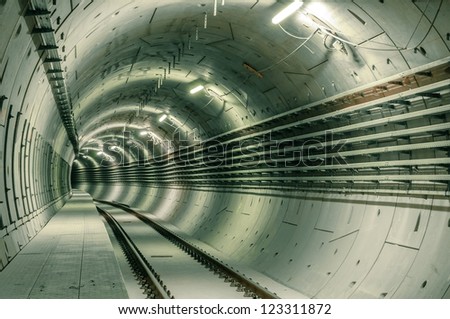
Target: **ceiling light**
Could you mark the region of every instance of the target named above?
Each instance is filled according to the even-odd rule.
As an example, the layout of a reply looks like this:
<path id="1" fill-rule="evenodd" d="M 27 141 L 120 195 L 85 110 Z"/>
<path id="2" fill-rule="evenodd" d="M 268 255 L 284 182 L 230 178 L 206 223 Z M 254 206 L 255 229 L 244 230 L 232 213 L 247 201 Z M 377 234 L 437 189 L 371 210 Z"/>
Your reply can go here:
<path id="1" fill-rule="evenodd" d="M 98 155 L 102 155 L 103 153 L 103 151 L 100 151 L 96 154 Z"/>
<path id="2" fill-rule="evenodd" d="M 140 136 L 144 136 L 148 134 L 147 133 L 146 131 L 142 131 L 141 133 L 140 131 Z"/>
<path id="3" fill-rule="evenodd" d="M 199 92 L 200 91 L 204 89 L 204 86 L 203 85 L 199 85 L 194 88 L 190 90 L 190 94 L 194 94 Z"/>
<path id="4" fill-rule="evenodd" d="M 167 116 L 168 115 L 164 114 L 159 118 L 159 122 L 163 122 L 167 117 Z"/>
<path id="5" fill-rule="evenodd" d="M 300 8 L 303 4 L 303 2 L 301 1 L 295 0 L 295 1 L 278 13 L 278 14 L 273 17 L 272 22 L 274 24 L 278 24 L 291 15 Z"/>

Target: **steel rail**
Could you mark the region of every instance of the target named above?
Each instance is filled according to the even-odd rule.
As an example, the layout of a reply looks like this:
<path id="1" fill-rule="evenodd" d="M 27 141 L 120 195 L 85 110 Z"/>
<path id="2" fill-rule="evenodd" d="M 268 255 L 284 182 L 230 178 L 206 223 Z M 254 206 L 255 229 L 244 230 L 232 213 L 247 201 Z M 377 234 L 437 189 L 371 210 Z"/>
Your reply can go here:
<path id="1" fill-rule="evenodd" d="M 275 293 L 271 292 L 267 289 L 252 281 L 244 275 L 213 256 L 193 245 L 178 235 L 169 230 L 155 221 L 122 203 L 105 201 L 104 200 L 94 199 L 94 202 L 105 204 L 118 208 L 134 216 L 155 230 L 164 237 L 180 248 L 205 267 L 212 271 L 226 282 L 237 288 L 235 290 L 242 292 L 244 296 L 251 297 L 255 299 L 275 299 L 279 298 Z"/>
<path id="2" fill-rule="evenodd" d="M 154 270 L 149 264 L 121 226 L 114 218 L 112 215 L 103 209 L 97 206 L 98 212 L 105 218 L 112 230 L 128 261 L 142 288 L 149 299 L 169 299 L 174 298 L 165 287 L 162 281 Z"/>

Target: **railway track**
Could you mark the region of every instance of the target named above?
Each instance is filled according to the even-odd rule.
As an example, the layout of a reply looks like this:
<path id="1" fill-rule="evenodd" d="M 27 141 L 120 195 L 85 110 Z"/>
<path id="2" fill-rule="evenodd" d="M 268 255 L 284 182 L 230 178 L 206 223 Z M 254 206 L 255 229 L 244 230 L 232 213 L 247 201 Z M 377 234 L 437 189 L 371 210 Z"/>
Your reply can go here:
<path id="1" fill-rule="evenodd" d="M 237 298 L 274 299 L 279 297 L 233 268 L 229 266 L 207 252 L 193 245 L 154 220 L 122 203 L 95 200 L 99 212 L 109 224 L 137 279 L 147 298 L 154 299 L 183 298 Z"/>

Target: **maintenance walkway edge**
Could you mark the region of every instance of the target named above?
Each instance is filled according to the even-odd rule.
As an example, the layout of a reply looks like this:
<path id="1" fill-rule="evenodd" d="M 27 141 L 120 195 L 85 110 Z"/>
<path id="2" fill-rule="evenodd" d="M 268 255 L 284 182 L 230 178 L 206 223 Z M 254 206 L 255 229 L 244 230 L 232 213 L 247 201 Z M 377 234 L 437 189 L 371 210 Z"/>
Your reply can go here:
<path id="1" fill-rule="evenodd" d="M 0 273 L 0 298 L 15 299 L 39 298 L 50 299 L 123 299 L 128 297 L 122 275 L 111 243 L 102 218 L 98 213 L 90 195 L 78 190 L 74 190 L 71 198 L 65 205 L 15 258 Z"/>

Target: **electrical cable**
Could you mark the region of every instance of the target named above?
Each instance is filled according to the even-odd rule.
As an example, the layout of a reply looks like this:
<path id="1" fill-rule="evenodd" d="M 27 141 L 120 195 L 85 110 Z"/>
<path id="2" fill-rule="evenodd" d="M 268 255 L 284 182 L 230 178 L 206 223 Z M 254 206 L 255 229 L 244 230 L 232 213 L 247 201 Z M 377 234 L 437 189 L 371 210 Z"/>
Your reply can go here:
<path id="1" fill-rule="evenodd" d="M 425 12 L 428 7 L 430 0 L 429 0 L 426 7 L 424 11 L 422 11 L 422 15 L 412 34 L 410 39 L 405 47 L 399 47 L 395 45 L 392 45 L 369 40 L 368 42 L 374 43 L 382 45 L 392 47 L 389 49 L 366 47 L 360 44 L 349 41 L 337 35 L 336 32 L 327 27 L 322 26 L 313 21 L 319 29 L 315 31 L 317 32 L 319 30 L 323 32 L 328 36 L 330 36 L 340 41 L 356 48 L 374 51 L 380 51 L 389 52 L 414 50 L 422 44 L 428 36 L 434 26 L 436 20 L 443 4 L 443 0 L 440 1 L 439 7 L 433 19 L 427 32 L 420 42 L 416 46 L 408 47 L 422 20 L 425 15 Z M 286 30 L 279 24 L 280 28 L 287 34 L 292 37 L 299 39 L 304 39 L 290 33 Z M 328 50 L 333 49 L 326 46 Z M 277 64 L 281 62 L 280 60 Z"/>
<path id="2" fill-rule="evenodd" d="M 370 48 L 345 40 L 342 38 L 332 33 L 328 30 L 324 28 L 321 28 L 322 32 L 323 31 L 330 36 L 334 37 L 336 39 L 355 47 L 374 51 L 404 51 L 413 50 L 420 46 L 426 39 L 434 26 L 436 20 L 438 16 L 442 6 L 444 0 L 441 0 L 437 11 L 433 19 L 430 24 L 430 26 L 427 32 L 420 42 L 416 45 L 412 47 L 408 47 L 408 44 L 407 46 L 403 48 L 395 46 L 391 46 L 395 48 L 395 49 Z M 423 14 L 416 27 L 408 43 L 409 44 L 418 27 L 420 24 L 421 19 L 425 16 L 425 11 L 423 11 Z M 383 45 L 387 45 L 389 44 L 385 44 Z"/>
<path id="3" fill-rule="evenodd" d="M 281 29 L 288 35 L 294 38 L 302 40 L 306 40 L 308 38 L 306 37 L 301 37 L 294 35 L 290 33 L 285 29 L 283 27 L 281 24 L 278 24 Z"/>
<path id="4" fill-rule="evenodd" d="M 271 69 L 277 65 L 283 62 L 295 53 L 307 43 L 319 30 L 320 29 L 316 29 L 309 37 L 296 48 L 290 53 L 285 57 L 277 62 L 263 69 L 257 71 L 257 72 L 262 73 Z"/>
<path id="5" fill-rule="evenodd" d="M 432 21 L 431 22 L 430 26 L 427 32 L 423 38 L 415 47 L 415 48 L 420 46 L 425 40 L 428 36 L 434 26 L 435 23 L 440 11 L 444 0 L 441 0 L 440 3 L 439 7 Z"/>
<path id="6" fill-rule="evenodd" d="M 425 15 L 425 11 L 426 11 L 430 3 L 430 0 L 428 0 L 427 4 L 424 10 L 423 11 L 419 9 L 422 13 L 422 14 L 413 32 L 406 45 L 406 47 L 408 47 L 413 37 L 417 30 L 420 25 L 421 22 Z"/>
<path id="7" fill-rule="evenodd" d="M 365 47 L 359 44 L 354 43 L 350 41 L 344 39 L 329 31 L 324 28 L 320 28 L 320 30 L 329 36 L 330 36 L 340 41 L 349 45 L 357 48 L 370 50 L 375 51 L 400 51 L 409 50 L 406 48 L 395 47 L 397 48 L 395 49 L 389 49 L 375 48 L 371 48 Z M 410 50 L 412 50 L 412 49 L 408 49 Z M 387 45 L 389 44 L 384 44 Z"/>
<path id="8" fill-rule="evenodd" d="M 283 28 L 281 24 L 279 24 L 280 28 L 288 35 L 294 38 L 302 40 L 306 40 L 308 38 L 306 37 L 301 37 L 294 35 L 290 33 L 285 29 Z M 314 54 L 314 51 L 312 50 L 307 46 L 304 47 L 309 51 L 310 51 L 311 54 Z"/>
<path id="9" fill-rule="evenodd" d="M 394 49 L 369 48 L 361 46 L 360 44 L 354 43 L 347 40 L 345 40 L 337 36 L 338 31 L 332 29 L 328 26 L 319 25 L 318 23 L 313 21 L 313 22 L 319 30 L 324 32 L 325 33 L 329 36 L 331 36 L 340 41 L 348 44 L 355 47 L 359 47 L 365 49 L 373 50 L 378 51 L 392 51 L 405 50 L 405 48 L 401 48 L 394 45 L 373 41 L 367 41 L 377 44 L 388 46 Z M 308 39 L 306 38 L 297 36 L 289 32 L 285 29 L 279 24 L 280 28 L 288 35 L 294 38 L 299 39 Z M 312 52 L 310 49 L 308 51 Z"/>

